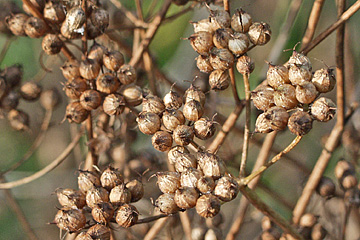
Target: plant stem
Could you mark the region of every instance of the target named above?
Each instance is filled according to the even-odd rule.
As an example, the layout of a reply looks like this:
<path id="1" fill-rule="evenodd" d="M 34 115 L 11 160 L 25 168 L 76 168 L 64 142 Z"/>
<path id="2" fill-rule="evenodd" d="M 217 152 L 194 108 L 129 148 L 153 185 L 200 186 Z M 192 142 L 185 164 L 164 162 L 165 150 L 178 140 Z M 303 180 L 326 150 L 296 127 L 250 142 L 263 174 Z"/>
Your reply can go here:
<path id="1" fill-rule="evenodd" d="M 251 96 L 249 80 L 249 75 L 247 74 L 243 74 L 244 86 L 245 90 L 245 100 L 246 114 L 246 118 L 244 130 L 244 136 L 243 143 L 242 156 L 240 165 L 239 176 L 241 178 L 245 176 L 245 170 L 247 159 L 249 143 L 250 133 L 250 119 L 251 115 L 250 100 Z"/>
<path id="2" fill-rule="evenodd" d="M 145 234 L 144 240 L 151 240 L 155 239 L 155 238 L 160 231 L 161 231 L 168 220 L 168 218 L 162 218 L 158 220 L 157 220 L 154 225 L 150 228 L 146 235 Z"/>
<path id="3" fill-rule="evenodd" d="M 302 40 L 302 48 L 305 48 L 313 38 L 315 31 L 316 27 L 318 23 L 323 5 L 325 0 L 315 0 L 309 17 L 308 22 L 307 28 Z"/>
<path id="4" fill-rule="evenodd" d="M 191 222 L 187 211 L 183 211 L 185 212 L 179 212 L 179 214 L 183 229 L 187 239 L 190 240 L 192 240 L 191 229 Z"/>
<path id="5" fill-rule="evenodd" d="M 234 67 L 232 67 L 227 71 L 229 71 L 229 75 L 230 77 L 232 90 L 236 105 L 240 105 L 241 103 L 241 101 L 239 97 L 236 85 L 236 81 L 234 71 Z"/>

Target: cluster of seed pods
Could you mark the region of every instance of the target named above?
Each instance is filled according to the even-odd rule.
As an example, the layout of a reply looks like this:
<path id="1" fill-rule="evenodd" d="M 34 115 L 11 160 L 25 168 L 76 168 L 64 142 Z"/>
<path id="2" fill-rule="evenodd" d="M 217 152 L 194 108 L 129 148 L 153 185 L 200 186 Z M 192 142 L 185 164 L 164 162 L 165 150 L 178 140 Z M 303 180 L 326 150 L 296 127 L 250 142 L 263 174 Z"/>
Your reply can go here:
<path id="1" fill-rule="evenodd" d="M 109 166 L 101 172 L 91 171 L 79 171 L 78 182 L 79 190 L 71 189 L 57 189 L 56 192 L 61 207 L 58 211 L 53 222 L 61 229 L 71 232 L 78 232 L 87 227 L 91 227 L 87 231 L 79 234 L 76 239 L 78 240 L 85 239 L 110 239 L 110 232 L 109 223 L 115 222 L 122 227 L 127 228 L 137 223 L 139 213 L 135 206 L 129 204 L 138 201 L 143 197 L 144 193 L 143 185 L 140 181 L 135 179 L 126 183 L 118 170 Z"/>
<path id="2" fill-rule="evenodd" d="M 257 109 L 265 111 L 259 115 L 256 121 L 255 132 L 266 133 L 273 131 L 280 131 L 288 127 L 291 132 L 299 136 L 307 134 L 312 128 L 312 123 L 314 119 L 321 122 L 326 122 L 330 120 L 334 117 L 336 110 L 336 106 L 331 99 L 318 96 L 322 93 L 327 93 L 333 89 L 336 81 L 331 69 L 322 69 L 318 70 L 313 73 L 310 60 L 303 54 L 293 51 L 293 54 L 285 65 L 273 65 L 269 64 L 269 68 L 267 72 L 267 85 L 259 85 L 252 93 L 252 99 L 254 104 Z M 291 117 L 289 112 L 292 112 Z"/>
<path id="3" fill-rule="evenodd" d="M 197 68 L 202 72 L 209 73 L 209 84 L 212 90 L 225 90 L 230 84 L 230 78 L 228 70 L 236 63 L 236 67 L 240 73 L 251 73 L 254 68 L 254 64 L 246 54 L 250 47 L 250 42 L 254 46 L 266 44 L 270 40 L 271 34 L 270 26 L 266 23 L 262 22 L 252 22 L 252 17 L 247 13 L 242 10 L 237 10 L 235 14 L 231 17 L 227 11 L 223 10 L 210 10 L 210 17 L 193 23 L 195 33 L 188 38 L 194 50 L 200 54 L 196 59 Z"/>

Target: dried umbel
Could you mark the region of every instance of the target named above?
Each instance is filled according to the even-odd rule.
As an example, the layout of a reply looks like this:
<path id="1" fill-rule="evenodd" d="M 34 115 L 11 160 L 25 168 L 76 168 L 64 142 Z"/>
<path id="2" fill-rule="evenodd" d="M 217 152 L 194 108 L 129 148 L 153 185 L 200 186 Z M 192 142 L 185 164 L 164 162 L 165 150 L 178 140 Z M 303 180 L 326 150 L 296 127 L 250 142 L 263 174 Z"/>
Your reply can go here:
<path id="1" fill-rule="evenodd" d="M 253 101 L 255 107 L 260 110 L 265 111 L 271 107 L 275 105 L 274 100 L 274 89 L 268 86 L 264 85 L 258 85 L 251 93 L 251 98 Z"/>
<path id="2" fill-rule="evenodd" d="M 288 122 L 289 116 L 289 115 L 285 109 L 280 107 L 275 106 L 270 108 L 265 112 L 265 116 L 270 122 L 271 129 L 275 131 L 280 131 L 286 128 Z"/>
<path id="3" fill-rule="evenodd" d="M 125 203 L 130 203 L 131 199 L 131 192 L 126 188 L 124 184 L 120 185 L 118 185 L 113 188 L 110 192 L 109 197 L 110 202 L 115 206 L 119 206 Z"/>
<path id="4" fill-rule="evenodd" d="M 95 42 L 94 42 L 89 51 L 87 56 L 89 59 L 93 59 L 100 63 L 101 65 L 103 62 L 103 55 L 105 54 L 106 50 L 107 49 L 103 46 Z"/>
<path id="5" fill-rule="evenodd" d="M 157 184 L 161 192 L 166 193 L 175 193 L 176 190 L 181 187 L 180 178 L 180 173 L 176 172 L 172 172 L 168 171 L 169 172 L 160 172 L 156 173 L 157 179 Z"/>
<path id="6" fill-rule="evenodd" d="M 242 33 L 234 33 L 232 38 L 230 39 L 228 43 L 228 47 L 231 52 L 237 56 L 241 55 L 247 52 L 250 42 L 247 36 L 248 35 L 246 35 Z"/>
<path id="7" fill-rule="evenodd" d="M 237 32 L 245 33 L 248 32 L 249 28 L 252 24 L 252 19 L 250 15 L 241 9 L 239 10 L 237 10 L 231 19 L 231 27 Z"/>
<path id="8" fill-rule="evenodd" d="M 302 83 L 296 86 L 296 98 L 299 102 L 304 104 L 308 104 L 314 101 L 318 94 L 318 92 L 316 89 L 316 88 L 313 83 L 309 82 L 304 82 L 306 83 Z"/>
<path id="9" fill-rule="evenodd" d="M 195 33 L 202 32 L 209 32 L 211 34 L 215 33 L 212 27 L 212 23 L 211 25 L 209 18 L 205 18 L 197 22 L 190 22 L 193 26 L 194 27 L 194 31 Z"/>
<path id="10" fill-rule="evenodd" d="M 210 21 L 212 25 L 213 30 L 215 30 L 221 28 L 230 28 L 231 22 L 231 18 L 228 12 L 224 10 L 211 10 L 210 8 Z"/>
<path id="11" fill-rule="evenodd" d="M 78 123 L 78 124 L 86 120 L 90 112 L 83 108 L 80 102 L 71 102 L 73 103 L 69 103 L 66 108 L 66 112 L 65 116 L 67 120 L 71 123 Z"/>
<path id="12" fill-rule="evenodd" d="M 116 212 L 116 217 L 115 219 L 118 224 L 122 227 L 128 228 L 135 224 L 138 220 L 138 217 L 139 213 L 135 206 L 128 204 L 123 204 Z"/>
<path id="13" fill-rule="evenodd" d="M 133 66 L 126 64 L 124 66 L 123 64 L 117 73 L 117 76 L 122 84 L 127 85 L 132 83 L 136 81 L 137 76 L 135 68 Z"/>
<path id="14" fill-rule="evenodd" d="M 263 45 L 270 41 L 271 36 L 271 32 L 270 27 L 267 23 L 261 22 L 254 22 L 250 27 L 248 32 L 249 38 L 252 43 L 256 45 Z"/>
<path id="15" fill-rule="evenodd" d="M 121 90 L 121 94 L 124 96 L 126 103 L 130 106 L 136 106 L 142 103 L 143 98 L 142 94 L 142 90 L 141 87 L 135 85 L 133 86 L 128 86 L 124 88 Z"/>
<path id="16" fill-rule="evenodd" d="M 40 97 L 40 103 L 43 108 L 47 110 L 51 110 L 55 108 L 59 103 L 61 99 L 60 94 L 57 89 L 53 88 L 55 89 L 51 89 L 43 91 Z"/>
<path id="17" fill-rule="evenodd" d="M 91 208 L 93 208 L 98 204 L 104 202 L 109 202 L 109 193 L 105 188 L 99 187 L 94 187 L 87 191 L 86 196 L 86 201 L 87 205 Z"/>
<path id="18" fill-rule="evenodd" d="M 224 71 L 232 67 L 234 63 L 234 57 L 232 53 L 227 49 L 221 49 L 213 48 L 210 53 L 210 63 L 214 70 L 215 69 L 224 70 Z"/>
<path id="19" fill-rule="evenodd" d="M 202 72 L 207 73 L 209 73 L 214 70 L 213 69 L 212 65 L 211 65 L 209 56 L 201 55 L 199 55 L 196 59 L 196 64 L 198 69 Z"/>
<path id="20" fill-rule="evenodd" d="M 194 132 L 196 137 L 200 139 L 205 140 L 210 138 L 214 135 L 216 130 L 215 123 L 213 120 L 210 120 L 205 118 L 201 118 L 195 122 L 193 126 Z"/>
<path id="21" fill-rule="evenodd" d="M 207 195 L 202 195 L 202 196 L 198 198 L 196 205 L 196 210 L 199 215 L 205 218 L 211 218 L 218 214 L 221 206 L 220 201 L 217 197 L 211 194 L 205 194 Z"/>
<path id="22" fill-rule="evenodd" d="M 8 16 L 5 18 L 6 24 L 7 22 L 8 27 L 13 34 L 17 36 L 26 36 L 26 34 L 24 28 L 23 28 L 27 19 L 29 18 L 28 16 L 22 13 L 18 13 L 12 16 Z"/>
<path id="23" fill-rule="evenodd" d="M 82 210 L 69 208 L 63 208 L 59 210 L 55 216 L 54 223 L 56 223 L 59 228 L 70 232 L 75 232 L 80 230 L 84 227 L 86 223 L 86 219 L 84 214 L 83 214 Z"/>
<path id="24" fill-rule="evenodd" d="M 80 102 L 83 108 L 89 111 L 93 110 L 100 106 L 102 102 L 102 98 L 99 92 L 95 90 L 87 90 L 83 92 L 80 97 Z"/>
<path id="25" fill-rule="evenodd" d="M 180 110 L 176 110 L 169 109 L 165 110 L 162 117 L 162 121 L 164 126 L 167 130 L 171 131 L 175 130 L 177 126 L 185 124 L 185 119 L 183 114 Z"/>
<path id="26" fill-rule="evenodd" d="M 177 160 L 181 155 L 185 153 L 189 153 L 189 150 L 183 146 L 180 146 L 178 145 L 171 148 L 168 153 L 168 160 L 170 164 L 174 165 Z"/>
<path id="27" fill-rule="evenodd" d="M 165 194 L 160 195 L 155 202 L 155 205 L 162 213 L 167 214 L 173 214 L 179 211 L 180 210 L 178 206 L 176 204 L 174 199 L 175 195 L 176 194 L 163 193 Z"/>
<path id="28" fill-rule="evenodd" d="M 298 104 L 298 100 L 296 98 L 296 91 L 295 87 L 289 84 L 284 84 L 279 87 L 278 87 L 274 93 L 274 102 L 276 106 L 282 107 L 286 109 L 287 110 L 295 108 Z"/>
<path id="29" fill-rule="evenodd" d="M 17 107 L 19 103 L 20 96 L 18 92 L 14 91 L 11 91 L 1 99 L 1 108 L 7 110 L 11 110 L 17 108 Z"/>
<path id="30" fill-rule="evenodd" d="M 273 65 L 269 63 L 269 68 L 267 72 L 267 78 L 268 84 L 272 87 L 276 89 L 277 88 L 284 84 L 290 83 L 288 70 L 285 66 L 281 65 Z"/>
<path id="31" fill-rule="evenodd" d="M 82 93 L 88 89 L 87 81 L 79 77 L 68 81 L 67 83 L 63 84 L 64 86 L 63 91 L 64 89 L 65 93 L 69 98 L 74 99 L 79 99 Z"/>
<path id="32" fill-rule="evenodd" d="M 149 135 L 153 135 L 154 134 L 160 129 L 161 123 L 160 117 L 156 114 L 151 112 L 141 112 L 136 119 L 137 123 L 138 123 L 139 129 L 142 133 Z"/>
<path id="33" fill-rule="evenodd" d="M 209 84 L 211 89 L 214 90 L 224 90 L 229 87 L 230 83 L 230 76 L 228 71 L 227 70 L 225 71 L 217 69 L 217 70 L 212 71 L 210 75 L 209 76 Z"/>
<path id="34" fill-rule="evenodd" d="M 29 118 L 28 114 L 20 110 L 16 109 L 12 109 L 8 114 L 7 117 L 11 127 L 16 130 L 19 131 L 29 130 Z"/>
<path id="35" fill-rule="evenodd" d="M 189 88 L 185 91 L 184 98 L 185 103 L 194 100 L 200 102 L 201 106 L 204 106 L 206 98 L 205 94 L 197 87 L 192 84 Z"/>
<path id="36" fill-rule="evenodd" d="M 333 197 L 335 193 L 336 187 L 334 183 L 330 178 L 326 177 L 322 177 L 316 189 L 317 193 L 321 196 L 327 199 Z"/>
<path id="37" fill-rule="evenodd" d="M 115 50 L 104 54 L 103 57 L 103 63 L 106 68 L 110 70 L 115 72 L 119 70 L 120 68 L 124 63 L 124 56 L 118 51 Z"/>
<path id="38" fill-rule="evenodd" d="M 175 193 L 174 200 L 177 206 L 182 209 L 187 209 L 195 207 L 199 195 L 196 189 L 191 187 L 185 187 L 178 189 Z"/>
<path id="39" fill-rule="evenodd" d="M 43 39 L 42 44 L 42 48 L 46 54 L 51 55 L 58 54 L 61 50 L 64 45 L 63 41 L 55 34 L 47 34 Z"/>
<path id="40" fill-rule="evenodd" d="M 112 73 L 105 73 L 100 75 L 99 75 L 96 81 L 96 86 L 97 90 L 103 93 L 109 94 L 114 93 L 117 91 L 120 85 L 120 83 L 116 76 Z"/>
<path id="41" fill-rule="evenodd" d="M 93 25 L 99 29 L 100 29 L 101 32 L 104 32 L 107 27 L 108 27 L 109 23 L 109 15 L 108 11 L 101 8 L 94 7 L 91 12 L 90 18 Z"/>
<path id="42" fill-rule="evenodd" d="M 242 74 L 248 74 L 252 73 L 255 67 L 255 65 L 251 58 L 249 56 L 245 55 L 244 55 L 239 58 L 238 59 L 236 63 L 236 67 L 239 73 Z"/>
<path id="43" fill-rule="evenodd" d="M 59 69 L 61 69 L 64 77 L 69 80 L 75 79 L 80 77 L 80 70 L 79 72 L 80 63 L 76 60 L 69 60 L 64 63 L 64 65 Z"/>
<path id="44" fill-rule="evenodd" d="M 91 189 L 95 186 L 100 186 L 100 179 L 97 173 L 96 172 L 88 171 L 84 171 L 80 170 L 79 172 L 78 181 L 78 186 L 80 190 L 86 193 L 87 191 Z"/>
<path id="45" fill-rule="evenodd" d="M 42 19 L 35 17 L 31 17 L 27 19 L 24 25 L 24 29 L 26 34 L 27 35 L 31 38 L 39 38 L 43 36 L 44 36 L 48 29 L 47 25 L 46 24 Z"/>
<path id="46" fill-rule="evenodd" d="M 195 157 L 192 154 L 188 153 L 184 153 L 179 156 L 175 163 L 175 167 L 176 171 L 181 172 L 187 171 L 186 170 L 191 167 L 196 169 L 197 165 L 197 161 Z"/>
<path id="47" fill-rule="evenodd" d="M 301 111 L 296 111 L 296 112 L 292 114 L 288 121 L 288 127 L 290 131 L 294 134 L 299 135 L 297 136 L 302 136 L 308 133 L 312 128 L 312 124 L 313 120 L 310 115 L 309 113 Z"/>
<path id="48" fill-rule="evenodd" d="M 207 55 L 210 50 L 214 45 L 213 46 L 212 34 L 208 32 L 202 31 L 200 31 L 193 34 L 188 38 L 193 49 L 201 55 Z"/>
<path id="49" fill-rule="evenodd" d="M 89 228 L 87 232 L 91 237 L 91 239 L 93 239 L 110 240 L 110 234 L 111 236 L 110 230 L 111 229 L 101 224 L 95 224 L 95 225 Z"/>
<path id="50" fill-rule="evenodd" d="M 64 21 L 66 17 L 65 10 L 61 3 L 60 2 L 50 1 L 46 3 L 45 6 L 43 14 L 45 19 L 49 22 L 54 24 L 58 24 Z"/>
<path id="51" fill-rule="evenodd" d="M 107 202 L 103 202 L 98 204 L 94 207 L 93 206 L 91 213 L 94 220 L 98 223 L 102 224 L 106 224 L 110 221 L 113 216 L 114 212 L 115 211 L 113 205 Z"/>
<path id="52" fill-rule="evenodd" d="M 81 76 L 86 79 L 90 80 L 91 79 L 95 79 L 99 74 L 100 70 L 100 66 L 98 62 L 96 60 L 90 59 L 86 58 L 88 59 L 86 59 L 80 63 L 79 71 Z M 100 91 L 99 88 L 98 90 Z"/>
<path id="53" fill-rule="evenodd" d="M 114 93 L 116 94 L 110 94 L 106 96 L 103 102 L 103 109 L 106 114 L 111 115 L 117 115 L 121 114 L 124 110 L 125 106 L 125 99 L 122 95 L 118 94 Z"/>
<path id="54" fill-rule="evenodd" d="M 196 186 L 196 187 L 201 193 L 206 194 L 210 193 L 214 190 L 215 186 L 215 183 L 212 177 L 207 176 L 203 176 L 197 181 Z"/>
<path id="55" fill-rule="evenodd" d="M 204 112 L 204 109 L 200 102 L 196 100 L 190 100 L 185 102 L 183 109 L 183 113 L 184 117 L 190 121 L 196 121 L 201 118 Z"/>
<path id="56" fill-rule="evenodd" d="M 181 186 L 184 187 L 196 188 L 197 182 L 203 175 L 201 171 L 197 169 L 193 168 L 190 167 L 185 171 L 181 173 L 180 182 L 181 182 Z"/>
<path id="57" fill-rule="evenodd" d="M 213 42 L 216 48 L 228 48 L 228 45 L 229 41 L 232 37 L 232 32 L 234 32 L 230 29 L 226 29 L 220 28 L 215 31 L 213 37 Z"/>
<path id="58" fill-rule="evenodd" d="M 231 177 L 223 176 L 225 177 L 220 178 L 217 183 L 214 190 L 214 195 L 218 197 L 221 200 L 227 202 L 233 200 L 237 195 L 239 191 L 239 187 L 237 182 L 236 181 L 236 180 Z"/>
<path id="59" fill-rule="evenodd" d="M 151 112 L 156 114 L 160 114 L 165 110 L 165 106 L 163 102 L 159 97 L 150 94 L 144 98 L 143 101 L 143 109 L 142 107 L 143 112 Z"/>
<path id="60" fill-rule="evenodd" d="M 82 27 L 86 20 L 86 16 L 85 13 L 81 7 L 82 6 L 78 6 L 71 9 L 67 12 L 65 21 L 64 22 L 68 27 L 68 29 L 72 32 Z"/>
<path id="61" fill-rule="evenodd" d="M 155 149 L 162 152 L 169 151 L 172 146 L 173 141 L 172 136 L 171 134 L 165 131 L 158 131 L 153 135 L 152 140 L 152 144 Z"/>
<path id="62" fill-rule="evenodd" d="M 170 89 L 169 93 L 166 94 L 163 99 L 164 104 L 167 110 L 168 109 L 179 109 L 182 105 L 183 101 L 181 96 L 176 92 L 171 89 Z"/>
<path id="63" fill-rule="evenodd" d="M 20 94 L 22 98 L 26 100 L 31 101 L 37 100 L 40 96 L 42 91 L 42 89 L 41 85 L 40 85 L 35 82 L 29 81 L 22 85 L 20 89 Z"/>
<path id="64" fill-rule="evenodd" d="M 102 173 L 100 177 L 101 186 L 108 190 L 109 191 L 113 188 L 118 185 L 121 185 L 124 181 L 124 180 L 119 170 L 114 168 L 110 166 L 108 166 Z"/>
<path id="65" fill-rule="evenodd" d="M 58 189 L 54 192 L 56 192 L 58 200 L 61 206 L 71 208 L 79 209 L 83 208 L 86 204 L 85 195 L 80 191 L 72 189 Z"/>
<path id="66" fill-rule="evenodd" d="M 214 177 L 212 178 L 217 179 L 224 175 L 225 171 L 225 165 L 223 161 L 215 155 L 207 152 L 198 152 L 197 156 L 199 167 L 203 172 L 204 176 Z"/>
<path id="67" fill-rule="evenodd" d="M 290 65 L 289 72 L 289 79 L 293 85 L 297 85 L 305 83 L 311 81 L 312 75 L 311 70 L 309 70 L 309 68 L 305 66 L 294 64 L 292 65 Z"/>
<path id="68" fill-rule="evenodd" d="M 126 184 L 126 188 L 130 191 L 131 195 L 131 202 L 136 202 L 140 200 L 144 195 L 144 188 L 143 184 L 139 180 L 135 179 L 133 180 L 132 180 Z"/>
<path id="69" fill-rule="evenodd" d="M 185 125 L 180 125 L 176 127 L 176 128 L 173 132 L 173 136 L 175 143 L 182 146 L 188 145 L 193 141 L 194 135 L 193 127 Z"/>
<path id="70" fill-rule="evenodd" d="M 312 82 L 320 93 L 325 93 L 331 91 L 334 87 L 336 82 L 335 77 L 333 73 L 332 69 L 322 69 L 315 71 L 314 75 L 311 81 L 313 81 Z"/>

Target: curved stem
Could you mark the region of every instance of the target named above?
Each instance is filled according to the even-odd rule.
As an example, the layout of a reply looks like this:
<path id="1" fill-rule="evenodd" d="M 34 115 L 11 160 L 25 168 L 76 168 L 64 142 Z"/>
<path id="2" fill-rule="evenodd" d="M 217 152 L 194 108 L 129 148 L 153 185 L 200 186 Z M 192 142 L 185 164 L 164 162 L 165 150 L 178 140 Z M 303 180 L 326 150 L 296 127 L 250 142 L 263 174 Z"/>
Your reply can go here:
<path id="1" fill-rule="evenodd" d="M 245 89 L 245 100 L 246 114 L 246 118 L 244 130 L 244 134 L 243 145 L 241 162 L 240 164 L 239 177 L 244 177 L 245 175 L 245 170 L 247 159 L 249 142 L 250 134 L 250 120 L 251 114 L 250 101 L 251 96 L 249 80 L 249 75 L 247 74 L 243 74 L 244 85 Z"/>

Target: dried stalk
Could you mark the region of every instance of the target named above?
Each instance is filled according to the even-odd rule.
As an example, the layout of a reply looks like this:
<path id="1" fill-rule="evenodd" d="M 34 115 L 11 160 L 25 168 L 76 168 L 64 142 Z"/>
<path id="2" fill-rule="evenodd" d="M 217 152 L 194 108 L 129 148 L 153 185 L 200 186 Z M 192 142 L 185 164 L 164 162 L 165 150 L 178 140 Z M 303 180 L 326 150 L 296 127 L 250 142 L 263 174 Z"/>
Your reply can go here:
<path id="1" fill-rule="evenodd" d="M 191 222 L 187 211 L 183 212 L 179 212 L 179 214 L 182 225 L 185 235 L 188 240 L 192 240 L 191 231 L 192 233 L 191 226 Z"/>
<path id="2" fill-rule="evenodd" d="M 302 48 L 305 48 L 313 38 L 315 31 L 316 27 L 318 23 L 323 5 L 325 0 L 315 0 L 309 17 L 307 28 L 302 40 Z"/>
<path id="3" fill-rule="evenodd" d="M 159 219 L 167 217 L 169 217 L 169 215 L 164 214 L 160 214 L 160 215 L 148 217 L 146 218 L 140 219 L 134 224 L 140 224 L 152 222 Z"/>
<path id="4" fill-rule="evenodd" d="M 245 98 L 246 118 L 244 130 L 243 147 L 242 152 L 242 156 L 240 165 L 239 176 L 241 178 L 245 176 L 245 170 L 247 159 L 248 150 L 250 134 L 250 123 L 251 111 L 250 100 L 251 96 L 249 80 L 249 75 L 247 74 L 243 74 L 244 86 L 245 90 Z"/>
<path id="5" fill-rule="evenodd" d="M 236 85 L 236 81 L 234 71 L 234 67 L 232 67 L 227 71 L 229 71 L 229 75 L 230 77 L 232 90 L 236 105 L 240 105 L 241 103 L 241 101 L 239 97 Z"/>
<path id="6" fill-rule="evenodd" d="M 151 240 L 155 239 L 155 238 L 160 231 L 162 230 L 168 219 L 166 218 L 162 218 L 158 220 L 157 220 L 154 225 L 150 228 L 146 235 L 145 234 L 144 240 Z"/>

